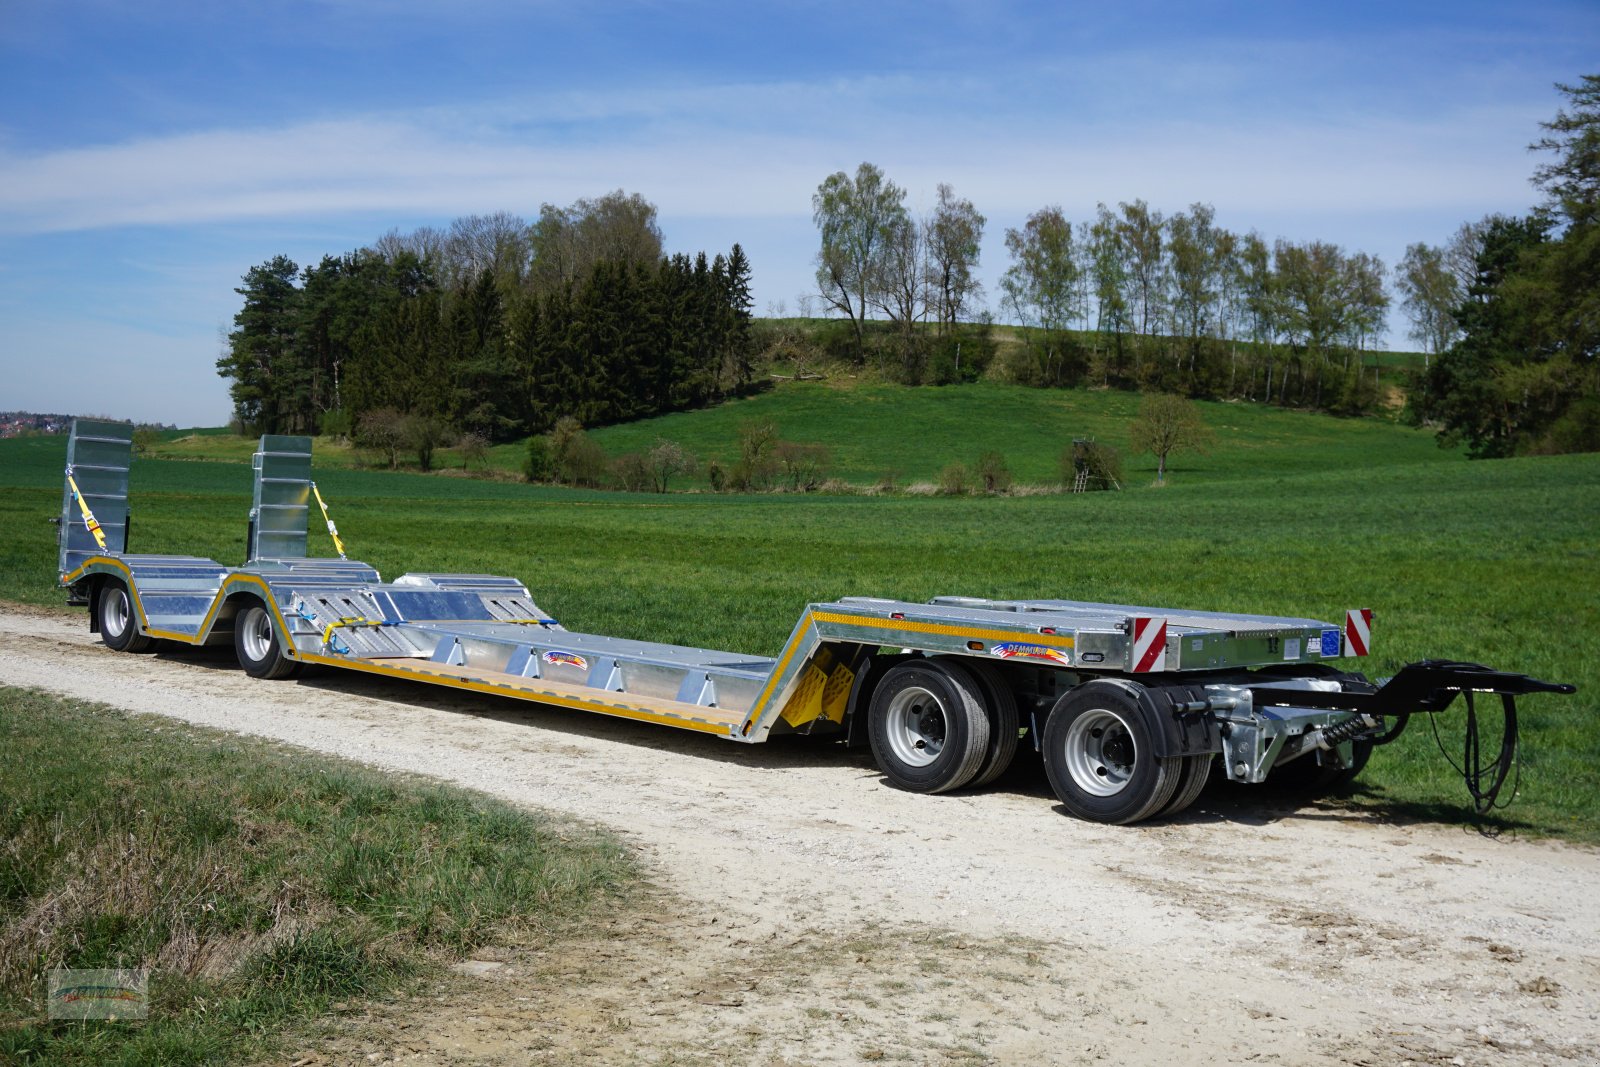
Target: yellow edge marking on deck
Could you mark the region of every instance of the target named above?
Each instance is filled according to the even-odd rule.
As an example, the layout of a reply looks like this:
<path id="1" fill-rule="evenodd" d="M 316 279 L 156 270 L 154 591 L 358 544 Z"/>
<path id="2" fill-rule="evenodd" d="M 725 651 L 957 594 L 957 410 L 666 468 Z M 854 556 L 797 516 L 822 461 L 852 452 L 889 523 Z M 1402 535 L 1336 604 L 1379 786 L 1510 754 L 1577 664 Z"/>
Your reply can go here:
<path id="1" fill-rule="evenodd" d="M 948 624 L 928 623 L 904 619 L 884 619 L 835 613 L 814 613 L 814 618 L 821 621 L 883 629 L 895 630 L 998 641 L 1024 641 L 1028 643 L 1073 649 L 1076 640 L 1071 636 L 1042 634 L 1037 631 L 1007 631 L 987 630 Z"/>
<path id="2" fill-rule="evenodd" d="M 1068 635 L 1050 635 L 1032 631 L 999 631 L 902 619 L 888 619 L 831 612 L 808 612 L 786 648 L 767 686 L 755 703 L 751 714 L 744 725 L 752 727 L 765 713 L 767 702 L 807 630 L 819 621 L 881 629 L 999 641 L 1024 641 L 1028 643 L 1065 648 L 1075 648 L 1075 638 Z"/>
<path id="3" fill-rule="evenodd" d="M 394 669 L 357 660 L 299 652 L 289 639 L 289 627 L 266 580 L 254 575 L 231 573 L 222 582 L 212 604 L 195 635 L 151 629 L 129 569 L 121 560 L 96 556 L 85 561 L 76 571 L 62 577 L 62 585 L 77 581 L 93 563 L 103 563 L 122 571 L 147 635 L 197 645 L 204 640 L 231 584 L 242 583 L 259 586 L 280 630 L 282 647 L 289 658 L 444 685 L 712 733 L 732 734 L 731 727 L 658 714 L 631 707 L 588 701 L 442 675 Z M 819 621 L 881 629 L 1001 641 L 1025 639 L 1032 643 L 1070 648 L 1076 643 L 1071 636 L 1011 631 L 996 631 L 902 619 L 886 619 L 827 612 L 808 612 L 794 633 L 768 683 L 743 725 L 753 725 L 765 711 L 765 705 L 807 632 Z"/>
<path id="4" fill-rule="evenodd" d="M 306 658 L 295 649 L 289 639 L 289 628 L 268 584 L 261 576 L 233 573 L 223 579 L 211 605 L 194 635 L 151 628 L 129 567 L 120 559 L 96 556 L 88 559 L 76 570 L 62 577 L 61 584 L 70 584 L 82 577 L 91 565 L 98 563 L 114 568 L 122 572 L 125 584 L 140 618 L 142 632 L 149 636 L 199 646 L 208 634 L 219 608 L 225 600 L 230 586 L 239 583 L 258 586 L 263 594 L 262 600 L 277 620 L 282 646 L 291 659 Z"/>
<path id="5" fill-rule="evenodd" d="M 198 632 L 194 635 L 151 629 L 134 585 L 130 569 L 122 561 L 106 557 L 92 557 L 71 574 L 63 576 L 63 584 L 69 584 L 84 576 L 91 564 L 100 563 L 116 568 L 124 574 L 135 605 L 145 623 L 144 631 L 147 635 L 199 645 L 229 587 L 237 582 L 259 586 L 266 595 L 265 602 L 276 617 L 284 638 L 284 650 L 297 660 L 498 695 L 697 731 L 727 736 L 732 733 L 731 725 L 705 722 L 628 706 L 568 697 L 529 688 L 505 686 L 442 674 L 393 668 L 358 660 L 299 652 L 287 641 L 288 627 L 265 580 L 255 575 L 232 574 L 225 579 Z"/>
<path id="6" fill-rule="evenodd" d="M 749 728 L 757 722 L 765 711 L 767 703 L 803 638 L 814 625 L 815 613 L 807 612 L 797 627 L 762 693 L 752 707 L 752 711 L 741 727 L 741 735 L 747 735 Z"/>
<path id="7" fill-rule="evenodd" d="M 705 722 L 628 706 L 564 696 L 531 688 L 515 687 L 438 673 L 395 668 L 360 660 L 304 652 L 299 658 L 307 662 L 327 665 L 431 684 L 436 684 L 564 707 L 727 736 L 733 731 L 731 725 Z"/>

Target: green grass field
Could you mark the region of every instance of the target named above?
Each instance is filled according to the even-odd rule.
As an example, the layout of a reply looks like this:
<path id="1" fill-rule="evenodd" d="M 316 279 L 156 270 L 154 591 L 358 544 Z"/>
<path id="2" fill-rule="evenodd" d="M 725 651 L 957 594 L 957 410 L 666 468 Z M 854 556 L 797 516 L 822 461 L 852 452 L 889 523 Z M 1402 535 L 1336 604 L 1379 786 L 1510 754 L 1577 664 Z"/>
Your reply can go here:
<path id="1" fill-rule="evenodd" d="M 1437 449 L 1427 435 L 1377 420 L 1342 420 L 1233 405 L 1206 407 L 1219 439 L 1215 455 L 1180 460 L 1168 488 L 1152 489 L 1146 472 L 1123 493 L 987 498 L 591 494 L 497 482 L 331 469 L 318 478 L 353 553 L 392 577 L 409 570 L 498 572 L 526 580 L 542 608 L 575 629 L 775 655 L 804 604 L 854 593 L 919 599 L 938 594 L 1088 599 L 1340 619 L 1346 607 L 1374 608 L 1374 657 L 1360 666 L 1377 676 L 1424 656 L 1472 660 L 1581 686 L 1576 698 L 1536 697 L 1525 702 L 1522 788 L 1509 823 L 1585 840 L 1600 840 L 1600 549 L 1600 455 L 1472 463 Z M 1051 476 L 1062 441 L 1085 431 L 1112 437 L 1133 407 L 1134 397 L 981 387 L 910 392 L 872 385 L 840 399 L 811 384 L 713 410 L 603 431 L 610 450 L 666 432 L 691 446 L 730 438 L 740 419 L 769 412 L 788 437 L 826 441 L 864 481 L 893 466 L 912 479 L 988 446 L 1004 450 L 1022 481 Z M 242 560 L 250 478 L 243 464 L 155 461 L 134 468 L 134 550 L 197 553 L 233 564 Z M 40 603 L 55 602 L 53 533 L 64 441 L 0 442 L 0 596 Z M 1398 806 L 1423 817 L 1459 817 L 1467 798 L 1423 725 L 1376 755 L 1356 802 Z"/>
<path id="2" fill-rule="evenodd" d="M 1091 437 L 1127 452 L 1129 427 L 1138 409 L 1139 395 L 1113 391 L 1027 389 L 990 382 L 921 388 L 843 381 L 783 383 L 770 392 L 700 411 L 679 413 L 591 431 L 610 456 L 647 449 L 662 436 L 677 441 L 702 460 L 698 475 L 680 481 L 682 487 L 706 487 L 705 462 L 718 457 L 726 467 L 736 459 L 739 424 L 749 420 L 771 420 L 785 439 L 825 445 L 830 453 L 829 475 L 859 486 L 872 486 L 888 475 L 901 487 L 916 481 L 933 482 L 950 462 L 972 463 L 983 450 L 1000 451 L 1020 483 L 1043 485 L 1059 483 L 1061 455 L 1075 437 Z M 1302 470 L 1360 469 L 1377 458 L 1385 465 L 1461 463 L 1461 454 L 1440 449 L 1431 435 L 1382 418 L 1345 419 L 1252 404 L 1211 402 L 1198 405 L 1220 444 L 1211 454 L 1174 456 L 1172 477 L 1182 484 L 1250 480 Z M 183 430 L 155 446 L 151 458 L 248 461 L 256 440 Z M 321 468 L 354 468 L 373 459 L 324 439 L 317 441 Z M 487 465 L 501 471 L 520 472 L 525 450 L 520 443 L 491 448 Z M 1130 483 L 1154 481 L 1154 457 L 1125 454 L 1125 467 Z M 452 449 L 437 454 L 438 466 L 459 469 L 463 459 Z"/>
<path id="3" fill-rule="evenodd" d="M 1138 394 L 1108 391 L 1028 389 L 988 382 L 936 388 L 873 384 L 794 382 L 768 393 L 701 412 L 680 413 L 594 431 L 593 435 L 612 455 L 647 449 L 658 436 L 676 440 L 701 458 L 720 457 L 725 465 L 737 458 L 738 425 L 747 420 L 770 419 L 784 438 L 827 446 L 832 457 L 831 474 L 853 484 L 872 484 L 889 475 L 899 484 L 936 480 L 946 463 L 973 461 L 985 450 L 1001 452 L 1019 482 L 1040 485 L 1060 482 L 1060 456 L 1076 437 L 1091 437 L 1124 451 L 1129 482 L 1154 481 L 1154 457 L 1128 454 L 1128 429 L 1140 406 Z M 1239 403 L 1203 403 L 1198 406 L 1221 444 L 1208 455 L 1175 456 L 1174 478 L 1186 484 L 1258 479 L 1308 464 L 1324 470 L 1362 466 L 1377 455 L 1389 463 L 1442 463 L 1458 458 L 1439 449 L 1430 435 L 1381 419 L 1350 420 Z"/>

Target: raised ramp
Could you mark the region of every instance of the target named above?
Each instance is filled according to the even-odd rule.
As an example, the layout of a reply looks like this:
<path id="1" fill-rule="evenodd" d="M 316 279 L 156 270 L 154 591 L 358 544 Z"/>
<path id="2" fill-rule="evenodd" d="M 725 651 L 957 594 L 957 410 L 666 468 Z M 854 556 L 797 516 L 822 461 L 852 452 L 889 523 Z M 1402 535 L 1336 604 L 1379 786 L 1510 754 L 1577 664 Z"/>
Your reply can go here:
<path id="1" fill-rule="evenodd" d="M 132 454 L 132 424 L 89 419 L 75 419 L 68 441 L 67 471 L 92 513 L 106 542 L 103 549 L 86 523 L 82 509 L 64 478 L 57 573 L 68 576 L 94 555 L 121 555 L 127 548 L 128 480 Z"/>
<path id="2" fill-rule="evenodd" d="M 312 440 L 306 436 L 263 435 L 252 461 L 256 473 L 251 514 L 249 560 L 303 559 L 307 554 L 309 506 L 311 495 Z"/>

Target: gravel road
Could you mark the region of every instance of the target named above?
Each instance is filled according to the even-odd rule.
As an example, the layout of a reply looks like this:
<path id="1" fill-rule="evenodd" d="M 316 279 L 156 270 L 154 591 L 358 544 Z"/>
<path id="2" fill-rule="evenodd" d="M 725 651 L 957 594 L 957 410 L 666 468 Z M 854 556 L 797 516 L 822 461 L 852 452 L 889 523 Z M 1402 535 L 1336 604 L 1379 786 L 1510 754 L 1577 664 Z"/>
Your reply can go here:
<path id="1" fill-rule="evenodd" d="M 998 790 L 927 798 L 886 787 L 867 756 L 797 740 L 749 747 L 666 729 L 338 672 L 278 683 L 249 679 L 221 651 L 122 656 L 100 646 L 82 617 L 0 604 L 0 681 L 266 738 L 387 768 L 423 773 L 608 826 L 636 846 L 663 892 L 646 921 L 618 919 L 577 949 L 483 962 L 481 981 L 501 995 L 442 995 L 427 1019 L 381 1010 L 348 1039 L 308 1053 L 309 1060 L 555 1062 L 850 1063 L 865 1061 L 1039 1063 L 1574 1064 L 1600 1061 L 1600 852 L 1315 805 L 1292 810 L 1255 797 L 1207 797 L 1175 823 L 1114 829 L 1064 818 L 1038 773 L 1013 773 Z"/>

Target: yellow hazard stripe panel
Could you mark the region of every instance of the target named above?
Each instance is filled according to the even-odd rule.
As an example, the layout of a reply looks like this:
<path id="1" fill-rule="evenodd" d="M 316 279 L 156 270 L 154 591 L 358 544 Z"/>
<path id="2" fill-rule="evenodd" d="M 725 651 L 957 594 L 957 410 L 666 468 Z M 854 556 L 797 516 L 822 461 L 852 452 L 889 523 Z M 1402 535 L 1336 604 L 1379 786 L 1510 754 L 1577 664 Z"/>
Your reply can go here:
<path id="1" fill-rule="evenodd" d="M 716 723 L 653 712 L 646 709 L 600 701 L 588 701 L 526 687 L 504 685 L 441 673 L 413 671 L 362 660 L 308 653 L 302 653 L 298 658 L 309 663 L 321 664 L 392 677 L 570 708 L 726 736 L 730 734 L 731 728 L 727 723 Z"/>
<path id="2" fill-rule="evenodd" d="M 1071 649 L 1076 643 L 1072 636 L 1043 634 L 1036 631 L 1001 631 L 980 629 L 966 626 L 923 622 L 905 619 L 887 619 L 827 612 L 815 612 L 812 617 L 818 621 L 883 629 L 996 641 L 1013 641 L 1024 640 L 1029 643 Z"/>

